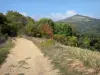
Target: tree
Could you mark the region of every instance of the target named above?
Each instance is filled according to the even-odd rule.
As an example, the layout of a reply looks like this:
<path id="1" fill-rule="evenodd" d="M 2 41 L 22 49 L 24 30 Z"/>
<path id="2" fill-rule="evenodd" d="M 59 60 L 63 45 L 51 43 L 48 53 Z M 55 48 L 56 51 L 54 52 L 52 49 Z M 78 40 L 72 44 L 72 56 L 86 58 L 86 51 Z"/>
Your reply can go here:
<path id="1" fill-rule="evenodd" d="M 76 36 L 72 36 L 70 37 L 69 38 L 69 45 L 72 46 L 77 46 L 78 40 Z"/>
<path id="2" fill-rule="evenodd" d="M 100 37 L 94 37 L 96 38 L 91 38 L 91 42 L 90 45 L 99 51 L 100 51 Z"/>
<path id="3" fill-rule="evenodd" d="M 89 48 L 90 47 L 90 43 L 91 41 L 89 37 L 84 37 L 83 40 L 83 45 L 85 48 Z"/>
<path id="4" fill-rule="evenodd" d="M 39 25 L 43 25 L 47 24 L 50 25 L 53 29 L 54 27 L 54 23 L 51 19 L 45 18 L 41 18 L 38 22 Z"/>
<path id="5" fill-rule="evenodd" d="M 49 37 L 53 38 L 53 30 L 51 26 L 47 24 L 43 25 L 43 34 L 47 36 L 48 37 Z"/>
<path id="6" fill-rule="evenodd" d="M 57 34 L 69 36 L 73 35 L 72 34 L 72 28 L 69 26 L 63 23 L 55 23 L 54 28 L 54 33 Z"/>
<path id="7" fill-rule="evenodd" d="M 34 28 L 33 24 L 28 23 L 25 27 L 25 33 L 30 36 L 33 36 L 34 34 Z"/>
<path id="8" fill-rule="evenodd" d="M 27 18 L 26 16 L 26 24 L 28 24 L 30 22 L 34 24 L 35 22 L 33 18 L 32 20 L 32 18 L 28 16 Z"/>
<path id="9" fill-rule="evenodd" d="M 39 34 L 37 29 L 37 25 L 35 21 L 33 21 L 35 20 L 30 17 L 26 17 L 26 22 L 25 29 L 25 33 L 30 36 L 37 36 L 37 34 Z"/>
<path id="10" fill-rule="evenodd" d="M 40 31 L 41 32 L 43 25 L 47 25 L 45 24 L 49 25 L 53 30 L 54 28 L 54 23 L 51 19 L 45 18 L 40 19 L 37 23 L 37 26 Z"/>
<path id="11" fill-rule="evenodd" d="M 7 20 L 8 18 L 9 23 L 8 23 L 11 29 L 10 35 L 16 35 L 17 33 L 24 32 L 22 31 L 24 27 L 26 24 L 26 18 L 24 16 L 17 12 L 12 11 L 8 11 L 6 14 Z"/>
<path id="12" fill-rule="evenodd" d="M 53 31 L 52 31 L 54 29 L 54 22 L 51 19 L 48 19 L 48 18 L 42 18 L 42 19 L 40 19 L 39 21 L 38 20 L 36 24 L 37 24 L 37 29 L 42 36 L 47 36 L 47 33 L 49 36 L 48 31 L 51 31 L 53 35 Z M 49 29 L 47 32 L 46 27 Z M 44 32 L 44 31 L 46 31 Z M 52 29 L 52 30 L 51 29 Z"/>
<path id="13" fill-rule="evenodd" d="M 7 19 L 5 15 L 1 13 L 0 14 L 0 33 L 3 34 L 8 34 L 10 30 L 10 27 L 9 27 Z"/>

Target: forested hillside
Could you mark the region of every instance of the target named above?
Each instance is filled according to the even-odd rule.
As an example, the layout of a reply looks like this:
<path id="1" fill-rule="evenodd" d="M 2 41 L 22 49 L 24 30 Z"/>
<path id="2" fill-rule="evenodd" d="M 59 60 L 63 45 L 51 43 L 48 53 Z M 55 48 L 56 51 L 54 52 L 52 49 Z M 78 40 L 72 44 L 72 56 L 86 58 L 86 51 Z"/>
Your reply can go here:
<path id="1" fill-rule="evenodd" d="M 82 34 L 85 34 L 83 33 L 97 36 L 100 36 L 100 19 L 97 19 L 86 16 L 79 15 L 75 15 L 73 16 L 59 21 L 57 22 L 71 23 L 70 25 L 75 28 L 76 28 L 76 30 Z"/>
<path id="2" fill-rule="evenodd" d="M 0 65 L 4 62 L 9 52 L 9 50 L 12 46 L 11 41 L 9 43 L 7 40 L 7 38 L 11 38 L 23 35 L 28 39 L 29 39 L 35 43 L 41 50 L 44 54 L 44 55 L 49 56 L 53 63 L 55 68 L 59 69 L 62 74 L 63 75 L 67 75 L 65 74 L 72 75 L 92 75 L 99 74 L 100 68 L 99 70 L 100 62 L 99 56 L 98 56 L 100 53 L 99 54 L 100 48 L 100 37 L 98 36 L 93 35 L 89 34 L 85 34 L 78 32 L 79 27 L 76 27 L 80 25 L 76 24 L 75 28 L 74 25 L 74 24 L 59 22 L 55 22 L 51 19 L 45 18 L 41 18 L 40 20 L 36 21 L 32 18 L 28 16 L 25 16 L 16 11 L 8 11 L 6 14 L 0 13 L 0 47 Z M 26 49 L 25 51 L 27 51 L 23 57 L 27 56 L 27 52 L 31 53 L 32 56 L 32 58 L 35 52 L 33 51 L 34 47 L 29 46 L 25 48 Z M 21 46 L 18 45 L 18 49 L 21 48 L 24 53 L 24 48 L 25 47 L 22 47 L 24 42 L 24 41 L 21 42 Z M 30 41 L 27 41 L 25 43 L 26 47 L 28 42 L 30 46 L 32 44 Z M 80 22 L 86 19 L 86 18 L 84 19 L 83 16 L 81 20 L 80 18 Z M 18 54 L 22 54 L 19 49 L 15 51 L 19 51 Z M 89 22 L 89 23 L 87 22 L 87 25 L 84 26 L 80 28 L 82 28 L 86 26 L 90 23 L 90 21 Z M 7 41 L 6 43 L 2 45 L 2 42 L 6 41 Z M 28 48 L 31 48 L 29 49 L 33 52 L 28 51 Z M 86 49 L 81 49 L 81 48 L 85 48 Z M 40 60 L 39 63 L 41 64 Z M 91 20 L 89 19 L 86 20 L 89 21 L 87 20 Z M 79 22 L 78 20 L 77 23 Z M 33 38 L 36 37 L 35 39 Z M 75 48 L 78 47 L 80 48 Z M 97 28 L 99 28 L 98 26 Z M 32 73 L 34 73 L 33 71 Z M 32 62 L 33 64 L 33 61 Z"/>
<path id="3" fill-rule="evenodd" d="M 0 40 L 6 39 L 4 38 L 8 36 L 10 36 L 11 37 L 19 35 L 24 35 L 37 37 L 44 38 L 51 38 L 57 41 L 58 42 L 59 42 L 66 45 L 79 47 L 83 48 L 87 48 L 91 50 L 96 50 L 100 51 L 100 37 L 98 37 L 94 35 L 83 34 L 79 34 L 77 29 L 84 28 L 82 29 L 86 28 L 88 28 L 83 31 L 86 31 L 88 29 L 94 30 L 96 29 L 91 29 L 93 25 L 90 27 L 89 25 L 93 23 L 96 24 L 97 22 L 97 24 L 95 28 L 97 27 L 98 28 L 97 26 L 99 26 L 98 24 L 98 20 L 94 19 L 96 20 L 86 17 L 82 17 L 84 16 L 77 15 L 66 20 L 73 21 L 71 22 L 76 22 L 76 26 L 79 26 L 78 22 L 79 23 L 80 23 L 84 21 L 85 25 L 84 26 L 82 25 L 79 27 L 76 27 L 76 32 L 74 28 L 70 26 L 70 24 L 66 23 L 68 24 L 60 22 L 59 24 L 59 22 L 55 22 L 52 20 L 47 18 L 43 18 L 37 21 L 36 21 L 32 18 L 28 16 L 24 16 L 18 12 L 14 11 L 8 11 L 5 16 L 3 13 L 0 13 Z M 75 21 L 74 20 L 75 18 Z M 98 30 L 99 32 L 99 29 Z"/>

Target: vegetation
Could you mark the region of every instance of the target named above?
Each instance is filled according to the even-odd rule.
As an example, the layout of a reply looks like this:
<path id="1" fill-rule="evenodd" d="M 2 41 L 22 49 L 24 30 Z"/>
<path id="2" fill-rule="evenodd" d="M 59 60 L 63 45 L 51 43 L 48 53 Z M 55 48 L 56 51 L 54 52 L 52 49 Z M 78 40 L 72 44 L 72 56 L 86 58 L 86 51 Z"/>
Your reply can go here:
<path id="1" fill-rule="evenodd" d="M 0 37 L 2 39 L 8 36 L 11 36 L 24 35 L 37 37 L 50 38 L 51 38 L 58 41 L 59 42 L 63 44 L 71 46 L 75 46 L 83 48 L 91 49 L 92 50 L 96 50 L 100 51 L 100 46 L 99 48 L 100 42 L 100 37 L 98 36 L 91 35 L 87 33 L 83 34 L 78 33 L 78 31 L 74 28 L 76 27 L 72 27 L 73 25 L 74 24 L 67 23 L 67 24 L 60 22 L 54 22 L 50 19 L 46 18 L 43 18 L 38 21 L 36 21 L 30 17 L 23 16 L 23 15 L 18 12 L 14 11 L 8 11 L 5 15 L 1 13 L 0 14 L 0 36 L 4 36 L 2 37 Z M 77 21 L 78 23 L 78 20 L 81 21 L 88 19 L 89 20 L 93 20 L 88 17 L 77 15 L 76 16 L 72 16 L 75 18 L 70 18 L 70 20 L 71 20 L 75 19 L 75 23 Z M 100 28 L 99 26 L 98 28 Z M 79 19 L 80 18 L 82 19 Z"/>
<path id="2" fill-rule="evenodd" d="M 99 36 L 100 38 L 100 19 L 97 19 L 86 16 L 78 15 L 78 14 L 71 17 L 58 21 L 58 22 L 62 22 L 68 24 L 68 22 L 70 26 L 74 28 L 79 32 L 81 33 L 79 34 L 83 34 L 86 33 L 90 35 L 92 35 Z"/>
<path id="3" fill-rule="evenodd" d="M 51 39 L 41 39 L 30 37 L 32 38 L 27 38 L 30 39 L 35 43 L 37 44 L 37 45 L 44 54 L 45 56 L 49 56 L 49 57 L 52 61 L 53 65 L 54 63 L 54 68 L 60 69 L 60 74 L 63 75 L 98 75 L 100 70 L 100 52 L 96 51 L 93 51 L 85 49 L 78 48 L 74 47 L 66 46 L 59 44 L 53 40 Z"/>
<path id="4" fill-rule="evenodd" d="M 63 23 L 55 23 L 54 29 L 55 27 L 54 31 L 55 29 L 54 33 L 57 34 L 62 35 L 71 36 L 72 34 L 72 28 L 70 26 Z"/>
<path id="5" fill-rule="evenodd" d="M 8 40 L 4 43 L 1 44 L 0 42 L 0 65 L 4 62 L 6 58 L 9 53 L 9 49 L 13 46 L 12 41 L 10 39 Z"/>
<path id="6" fill-rule="evenodd" d="M 34 34 L 35 28 L 35 24 L 34 20 L 30 17 L 26 17 L 27 23 L 25 26 L 25 32 L 29 37 L 31 35 L 32 36 L 36 35 Z"/>
<path id="7" fill-rule="evenodd" d="M 43 41 L 41 42 L 39 46 L 41 48 L 45 55 L 47 55 L 53 60 L 52 63 L 54 63 L 56 68 L 60 68 L 61 73 L 63 73 L 63 75 L 85 75 L 85 73 L 88 75 L 93 75 L 97 74 L 100 69 L 99 70 L 100 64 L 100 57 L 98 56 L 100 53 L 99 54 L 100 48 L 100 37 L 98 36 L 93 35 L 86 33 L 83 34 L 83 33 L 80 34 L 76 28 L 77 27 L 73 27 L 73 24 L 68 23 L 66 24 L 62 22 L 55 22 L 52 20 L 47 18 L 43 18 L 37 21 L 36 21 L 30 17 L 23 16 L 23 15 L 18 12 L 14 11 L 8 11 L 5 16 L 3 13 L 0 13 L 0 42 L 6 41 L 5 40 L 9 37 L 15 37 L 19 35 L 24 35 L 34 37 L 36 37 L 48 39 L 49 40 Z M 9 50 L 11 44 L 7 44 L 6 46 L 7 41 L 3 46 L 1 44 L 0 51 L 0 65 L 4 61 L 7 56 L 8 52 L 9 53 L 8 49 Z M 65 45 L 70 46 L 75 46 L 73 47 L 63 47 L 63 46 L 56 43 L 57 42 L 58 42 Z M 77 67 L 72 65 L 77 62 L 82 63 L 77 65 L 79 66 Z M 89 71 L 88 71 L 91 67 L 93 69 L 91 74 Z M 81 47 L 79 48 L 73 48 L 75 47 Z M 84 48 L 85 49 L 80 49 L 80 48 Z M 98 28 L 100 28 L 99 26 Z M 98 30 L 99 32 L 99 29 Z M 80 66 L 82 67 L 79 67 Z M 80 70 L 82 71 L 79 71 Z"/>

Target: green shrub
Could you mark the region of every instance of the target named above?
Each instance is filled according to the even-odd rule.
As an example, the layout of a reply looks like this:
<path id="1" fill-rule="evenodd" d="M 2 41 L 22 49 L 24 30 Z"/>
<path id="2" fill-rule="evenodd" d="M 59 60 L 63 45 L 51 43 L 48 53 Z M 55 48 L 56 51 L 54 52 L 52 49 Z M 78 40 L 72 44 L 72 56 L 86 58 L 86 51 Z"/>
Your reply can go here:
<path id="1" fill-rule="evenodd" d="M 65 45 L 73 46 L 77 46 L 77 41 L 78 41 L 77 37 L 73 36 L 69 36 L 61 35 L 56 34 L 55 36 L 54 34 L 54 39 L 58 42 L 59 42 Z"/>
<path id="2" fill-rule="evenodd" d="M 77 41 L 78 41 L 77 37 L 73 36 L 72 36 L 70 37 L 69 38 L 69 45 L 72 46 L 77 46 Z"/>
<path id="3" fill-rule="evenodd" d="M 25 33 L 30 36 L 33 36 L 34 34 L 34 26 L 31 24 L 27 24 L 25 27 Z"/>
<path id="4" fill-rule="evenodd" d="M 0 64 L 2 64 L 7 56 L 7 54 L 10 52 L 5 48 L 1 48 L 0 51 Z"/>
<path id="5" fill-rule="evenodd" d="M 56 42 L 52 39 L 48 39 L 42 42 L 40 43 L 42 44 L 40 44 L 42 48 L 47 48 L 53 46 L 55 43 Z"/>
<path id="6" fill-rule="evenodd" d="M 68 45 L 68 38 L 64 35 L 55 34 L 54 36 L 54 40 L 56 40 L 56 41 L 66 45 Z"/>
<path id="7" fill-rule="evenodd" d="M 9 53 L 9 50 L 12 46 L 12 42 L 13 41 L 10 40 L 6 41 L 6 43 L 4 43 L 4 44 L 0 46 L 0 65 L 4 62 L 6 58 Z"/>
<path id="8" fill-rule="evenodd" d="M 68 25 L 64 23 L 62 23 L 56 22 L 54 26 L 54 33 L 57 34 L 62 35 L 71 36 L 72 34 L 72 28 Z"/>
<path id="9" fill-rule="evenodd" d="M 5 42 L 8 37 L 5 33 L 5 35 L 0 34 L 0 43 L 4 42 L 4 40 Z"/>

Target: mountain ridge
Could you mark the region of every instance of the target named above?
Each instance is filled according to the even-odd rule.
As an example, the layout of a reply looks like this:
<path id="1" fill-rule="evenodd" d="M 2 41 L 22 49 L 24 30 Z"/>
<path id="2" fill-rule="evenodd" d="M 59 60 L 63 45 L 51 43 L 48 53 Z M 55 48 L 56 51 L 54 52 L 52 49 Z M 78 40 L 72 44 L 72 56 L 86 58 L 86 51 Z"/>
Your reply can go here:
<path id="1" fill-rule="evenodd" d="M 77 31 L 84 34 L 85 33 L 93 34 L 96 35 L 94 34 L 98 35 L 96 34 L 100 33 L 100 19 L 90 17 L 77 14 L 75 15 L 64 19 L 57 21 L 60 22 L 67 23 L 71 23 L 71 26 L 76 28 Z"/>

